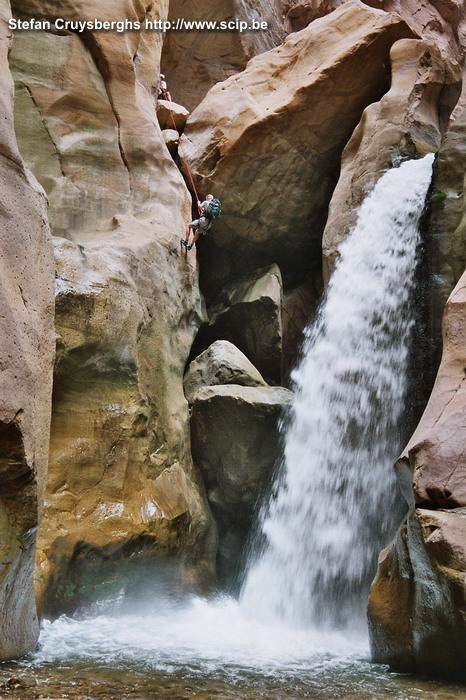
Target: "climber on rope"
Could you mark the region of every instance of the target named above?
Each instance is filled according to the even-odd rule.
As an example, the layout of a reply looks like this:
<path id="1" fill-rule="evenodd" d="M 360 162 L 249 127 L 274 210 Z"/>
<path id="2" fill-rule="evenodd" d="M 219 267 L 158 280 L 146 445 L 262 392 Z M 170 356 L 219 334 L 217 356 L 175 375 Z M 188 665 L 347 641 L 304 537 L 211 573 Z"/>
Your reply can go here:
<path id="1" fill-rule="evenodd" d="M 159 92 L 157 98 L 157 99 L 161 99 L 166 100 L 171 102 L 172 100 L 170 92 L 168 90 L 167 81 L 166 83 L 165 75 L 161 73 L 160 75 Z"/>
<path id="2" fill-rule="evenodd" d="M 199 214 L 199 218 L 192 221 L 188 225 L 185 239 L 181 239 L 181 243 L 188 251 L 192 249 L 201 234 L 205 235 L 210 228 L 214 219 L 218 219 L 221 214 L 221 204 L 219 199 L 214 198 L 212 194 L 208 194 L 203 202 L 197 201 Z M 189 240 L 191 232 L 193 233 L 192 243 L 189 245 Z"/>

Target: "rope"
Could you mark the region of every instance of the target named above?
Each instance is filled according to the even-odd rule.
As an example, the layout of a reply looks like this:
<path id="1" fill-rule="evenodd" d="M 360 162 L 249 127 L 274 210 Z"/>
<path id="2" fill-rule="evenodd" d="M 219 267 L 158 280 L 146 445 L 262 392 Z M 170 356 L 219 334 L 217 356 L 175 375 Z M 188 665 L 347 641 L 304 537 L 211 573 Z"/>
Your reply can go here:
<path id="1" fill-rule="evenodd" d="M 180 162 L 185 168 L 188 174 L 191 185 L 193 190 L 196 197 L 196 202 L 199 202 L 200 200 L 194 181 L 191 171 L 187 163 L 180 158 Z M 174 130 L 178 131 L 172 109 L 169 107 L 170 116 L 173 124 Z"/>

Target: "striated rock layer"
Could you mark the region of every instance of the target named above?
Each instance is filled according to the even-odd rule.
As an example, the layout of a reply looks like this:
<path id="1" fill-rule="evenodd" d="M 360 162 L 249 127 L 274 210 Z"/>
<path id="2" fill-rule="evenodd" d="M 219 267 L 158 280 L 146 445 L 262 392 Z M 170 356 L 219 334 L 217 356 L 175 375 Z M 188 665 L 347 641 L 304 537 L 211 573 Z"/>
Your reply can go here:
<path id="1" fill-rule="evenodd" d="M 10 14 L 9 3 L 4 0 L 0 3 L 0 95 L 2 110 L 0 129 L 0 176 L 1 198 L 0 257 L 0 306 L 1 326 L 0 371 L 1 382 L 0 415 L 0 660 L 23 655 L 34 648 L 38 637 L 38 627 L 33 588 L 34 553 L 40 508 L 45 485 L 49 437 L 54 347 L 53 324 L 53 257 L 44 192 L 24 163 L 18 151 L 13 124 L 13 106 L 14 90 L 7 59 L 11 37 L 7 24 Z"/>
<path id="2" fill-rule="evenodd" d="M 203 318 L 195 266 L 179 254 L 179 241 L 189 217 L 190 196 L 167 150 L 156 116 L 156 98 L 162 37 L 160 32 L 57 34 L 38 31 L 16 33 L 11 59 L 17 86 L 16 122 L 21 151 L 49 195 L 51 228 L 56 237 L 56 325 L 58 337 L 50 458 L 50 476 L 40 540 L 38 583 L 45 605 L 55 612 L 73 609 L 85 591 L 107 596 L 108 570 L 91 564 L 91 560 L 116 556 L 115 562 L 144 560 L 177 552 L 181 568 L 177 575 L 187 585 L 204 590 L 213 583 L 216 530 L 190 452 L 188 406 L 183 393 L 183 373 L 194 336 Z M 55 2 L 15 0 L 15 11 L 52 20 L 58 13 L 66 19 L 145 19 L 147 5 L 137 0 L 122 0 L 104 8 L 71 0 L 58 9 Z M 167 1 L 148 6 L 149 18 L 166 18 Z M 157 565 L 146 585 L 155 585 Z M 84 557 L 89 568 L 80 566 Z"/>

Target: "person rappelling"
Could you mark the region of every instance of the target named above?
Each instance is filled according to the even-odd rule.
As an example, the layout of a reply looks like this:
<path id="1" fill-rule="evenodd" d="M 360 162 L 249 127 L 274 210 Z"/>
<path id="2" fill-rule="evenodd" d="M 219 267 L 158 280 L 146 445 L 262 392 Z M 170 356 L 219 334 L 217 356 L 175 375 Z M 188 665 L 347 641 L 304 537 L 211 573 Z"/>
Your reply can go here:
<path id="1" fill-rule="evenodd" d="M 159 87 L 159 91 L 156 99 L 161 99 L 172 102 L 172 98 L 165 78 L 165 76 L 162 72 L 160 75 Z"/>
<path id="2" fill-rule="evenodd" d="M 214 219 L 220 218 L 221 212 L 221 203 L 219 199 L 215 198 L 212 194 L 208 194 L 203 202 L 197 201 L 199 217 L 189 223 L 187 230 L 185 239 L 181 239 L 181 243 L 188 251 L 192 249 L 201 234 L 205 235 L 210 228 Z M 191 244 L 189 244 L 189 240 L 191 232 L 193 233 L 193 238 Z"/>

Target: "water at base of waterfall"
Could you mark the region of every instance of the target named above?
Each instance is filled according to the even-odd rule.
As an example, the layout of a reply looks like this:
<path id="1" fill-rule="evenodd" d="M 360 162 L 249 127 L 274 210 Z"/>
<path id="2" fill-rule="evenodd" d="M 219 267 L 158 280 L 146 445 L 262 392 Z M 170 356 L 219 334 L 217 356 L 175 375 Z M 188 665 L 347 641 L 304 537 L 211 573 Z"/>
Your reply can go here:
<path id="1" fill-rule="evenodd" d="M 388 668 L 370 664 L 365 640 L 336 633 L 324 634 L 314 631 L 295 631 L 284 625 L 261 623 L 246 615 L 237 602 L 230 598 L 220 597 L 210 601 L 194 598 L 176 606 L 158 601 L 140 611 L 120 616 L 101 615 L 97 617 L 80 619 L 61 618 L 44 623 L 39 650 L 19 664 L 0 664 L 0 697 L 33 698 L 72 698 L 84 700 L 103 698 L 119 700 L 123 698 L 186 700 L 193 698 L 207 700 L 294 700 L 300 698 L 352 698 L 359 700 L 386 698 L 401 700 L 465 697 L 463 688 L 388 672 Z M 18 678 L 20 685 L 11 679 Z"/>

